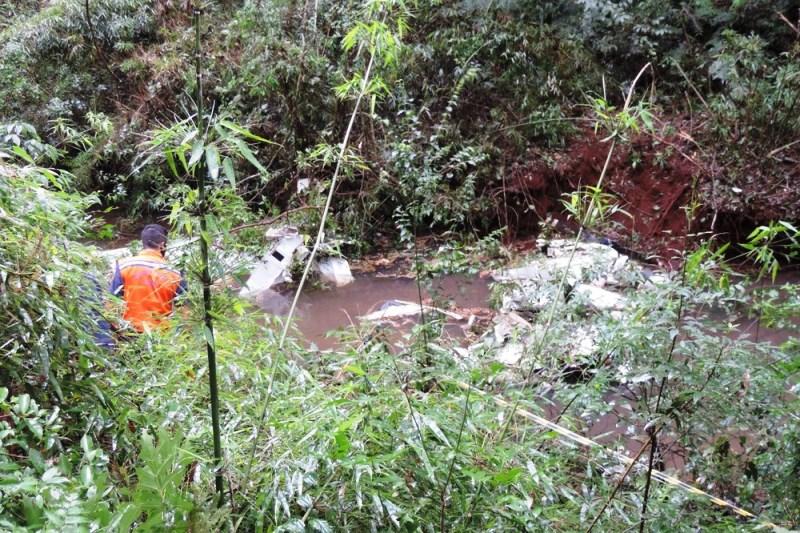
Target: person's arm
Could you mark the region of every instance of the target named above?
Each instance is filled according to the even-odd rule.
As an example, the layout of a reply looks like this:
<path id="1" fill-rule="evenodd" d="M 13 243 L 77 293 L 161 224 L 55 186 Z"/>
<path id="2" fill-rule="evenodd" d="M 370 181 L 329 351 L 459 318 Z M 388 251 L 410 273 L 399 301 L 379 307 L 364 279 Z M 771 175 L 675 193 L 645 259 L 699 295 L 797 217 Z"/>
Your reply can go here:
<path id="1" fill-rule="evenodd" d="M 181 271 L 179 285 L 176 291 L 176 296 L 179 296 L 186 293 L 188 289 L 188 286 L 186 278 L 183 271 Z"/>
<path id="2" fill-rule="evenodd" d="M 110 291 L 113 295 L 121 297 L 124 296 L 124 286 L 119 266 L 118 260 L 115 264 L 115 269 L 110 288 Z"/>

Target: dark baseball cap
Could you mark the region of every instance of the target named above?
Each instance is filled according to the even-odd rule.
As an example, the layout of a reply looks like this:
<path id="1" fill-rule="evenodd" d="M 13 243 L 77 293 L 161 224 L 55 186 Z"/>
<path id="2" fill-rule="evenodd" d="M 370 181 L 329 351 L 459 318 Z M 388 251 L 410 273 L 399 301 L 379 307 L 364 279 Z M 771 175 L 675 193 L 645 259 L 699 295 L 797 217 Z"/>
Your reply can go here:
<path id="1" fill-rule="evenodd" d="M 163 226 L 156 224 L 149 224 L 142 230 L 141 235 L 142 244 L 146 248 L 151 248 L 158 249 L 167 242 L 167 230 Z"/>

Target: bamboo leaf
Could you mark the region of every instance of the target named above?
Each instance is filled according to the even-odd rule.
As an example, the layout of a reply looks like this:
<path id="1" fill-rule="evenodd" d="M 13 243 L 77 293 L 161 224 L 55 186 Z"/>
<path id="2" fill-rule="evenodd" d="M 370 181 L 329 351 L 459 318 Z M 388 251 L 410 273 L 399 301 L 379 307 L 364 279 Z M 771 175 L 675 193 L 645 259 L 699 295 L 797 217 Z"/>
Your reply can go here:
<path id="1" fill-rule="evenodd" d="M 188 133 L 181 142 L 180 145 L 187 145 L 197 136 L 198 132 L 199 131 L 195 128 L 191 130 Z"/>
<path id="2" fill-rule="evenodd" d="M 229 121 L 221 120 L 220 124 L 226 128 L 246 138 L 256 141 L 271 144 L 279 144 L 274 142 L 253 133 L 247 129 Z"/>
<path id="3" fill-rule="evenodd" d="M 266 169 L 257 159 L 253 153 L 248 146 L 244 142 L 239 139 L 231 139 L 231 143 L 236 147 L 240 155 L 245 158 L 248 162 L 262 173 L 267 173 Z"/>
<path id="4" fill-rule="evenodd" d="M 196 165 L 200 160 L 203 154 L 204 149 L 202 141 L 196 140 L 194 143 L 191 154 L 191 156 L 188 163 L 188 167 L 192 167 Z"/>
<path id="5" fill-rule="evenodd" d="M 213 348 L 215 348 L 215 341 L 213 333 L 207 326 L 204 326 L 204 333 L 205 339 L 207 344 Z"/>
<path id="6" fill-rule="evenodd" d="M 350 440 L 344 431 L 339 431 L 334 434 L 334 447 L 332 451 L 331 455 L 333 459 L 340 459 L 345 458 L 352 446 Z"/>
<path id="7" fill-rule="evenodd" d="M 233 166 L 232 160 L 227 156 L 223 161 L 222 166 L 225 174 L 232 188 L 236 189 L 236 178 Z"/>
<path id="8" fill-rule="evenodd" d="M 15 146 L 11 148 L 15 154 L 27 162 L 33 165 L 34 161 L 33 159 L 26 150 L 19 146 Z"/>
<path id="9" fill-rule="evenodd" d="M 342 369 L 345 371 L 351 372 L 357 376 L 362 377 L 366 374 L 362 367 L 356 364 L 349 364 L 351 365 L 347 365 Z"/>
<path id="10" fill-rule="evenodd" d="M 179 161 L 180 161 L 182 165 L 184 170 L 187 174 L 191 173 L 191 171 L 188 163 L 186 159 L 185 154 L 183 150 L 179 150 L 177 153 Z"/>
<path id="11" fill-rule="evenodd" d="M 219 176 L 220 165 L 219 154 L 218 150 L 215 145 L 211 144 L 206 147 L 205 151 L 206 155 L 206 164 L 208 165 L 208 169 L 209 175 L 212 180 L 217 180 Z"/>
<path id="12" fill-rule="evenodd" d="M 342 41 L 342 45 L 345 51 L 350 51 L 355 45 L 358 41 L 359 35 L 362 29 L 358 24 L 345 35 Z"/>
<path id="13" fill-rule="evenodd" d="M 512 483 L 519 477 L 522 472 L 522 468 L 518 467 L 514 467 L 509 469 L 498 472 L 493 476 L 491 481 L 493 485 L 498 486 L 508 485 Z"/>
<path id="14" fill-rule="evenodd" d="M 166 154 L 166 159 L 169 167 L 171 171 L 175 177 L 179 177 L 179 176 L 176 165 L 174 155 L 172 151 L 167 151 Z"/>

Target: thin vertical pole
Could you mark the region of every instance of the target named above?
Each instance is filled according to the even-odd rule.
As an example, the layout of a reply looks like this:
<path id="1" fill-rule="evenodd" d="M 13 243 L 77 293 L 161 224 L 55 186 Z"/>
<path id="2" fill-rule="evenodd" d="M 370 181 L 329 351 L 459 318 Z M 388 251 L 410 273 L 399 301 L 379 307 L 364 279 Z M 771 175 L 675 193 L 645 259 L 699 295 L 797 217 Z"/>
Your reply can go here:
<path id="1" fill-rule="evenodd" d="M 209 379 L 214 450 L 215 484 L 218 495 L 218 502 L 220 506 L 224 501 L 224 489 L 222 471 L 222 459 L 219 414 L 219 405 L 216 358 L 211 303 L 208 238 L 206 214 L 207 210 L 205 188 L 205 175 L 206 169 L 202 157 L 197 167 L 199 202 L 200 227 L 201 231 L 200 245 L 202 269 L 204 332 L 206 342 L 209 370 Z M 201 32 L 201 9 L 195 4 L 193 11 L 193 22 L 195 29 L 196 89 L 197 123 L 198 132 L 201 142 L 205 143 L 205 128 L 203 112 Z"/>

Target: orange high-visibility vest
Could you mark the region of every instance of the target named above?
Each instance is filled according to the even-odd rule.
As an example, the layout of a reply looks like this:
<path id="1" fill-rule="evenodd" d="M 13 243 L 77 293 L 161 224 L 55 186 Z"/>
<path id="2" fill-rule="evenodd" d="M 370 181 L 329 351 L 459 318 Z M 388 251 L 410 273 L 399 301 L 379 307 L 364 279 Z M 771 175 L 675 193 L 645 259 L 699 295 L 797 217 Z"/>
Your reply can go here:
<path id="1" fill-rule="evenodd" d="M 165 318 L 172 313 L 174 298 L 186 289 L 180 272 L 170 267 L 159 251 L 145 248 L 139 255 L 118 262 L 111 289 L 114 294 L 122 294 L 126 305 L 123 317 L 139 332 L 165 326 Z"/>

